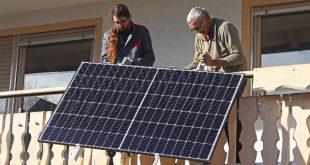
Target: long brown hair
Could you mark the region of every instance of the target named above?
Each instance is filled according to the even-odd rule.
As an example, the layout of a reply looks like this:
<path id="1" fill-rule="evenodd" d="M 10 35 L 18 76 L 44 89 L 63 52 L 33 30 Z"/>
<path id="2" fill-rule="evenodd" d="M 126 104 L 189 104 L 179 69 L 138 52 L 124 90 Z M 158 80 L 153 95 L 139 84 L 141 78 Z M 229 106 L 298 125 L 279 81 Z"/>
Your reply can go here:
<path id="1" fill-rule="evenodd" d="M 117 54 L 118 44 L 118 37 L 117 39 L 118 33 L 118 28 L 115 23 L 110 34 L 109 41 L 109 45 L 108 43 L 109 48 L 108 53 L 108 58 L 111 64 L 112 63 L 116 63 Z M 123 4 L 118 4 L 112 8 L 111 15 L 111 16 L 113 20 L 113 16 L 122 17 L 127 17 L 127 18 L 131 17 L 127 6 Z"/>

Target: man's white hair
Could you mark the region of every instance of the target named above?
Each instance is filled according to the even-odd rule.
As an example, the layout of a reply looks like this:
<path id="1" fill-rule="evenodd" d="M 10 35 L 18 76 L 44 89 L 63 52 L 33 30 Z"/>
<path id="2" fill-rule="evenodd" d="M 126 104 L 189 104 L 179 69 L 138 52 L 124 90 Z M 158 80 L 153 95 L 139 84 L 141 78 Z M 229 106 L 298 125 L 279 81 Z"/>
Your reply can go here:
<path id="1" fill-rule="evenodd" d="M 209 17 L 209 14 L 205 8 L 199 7 L 195 7 L 193 8 L 192 8 L 188 14 L 187 19 L 187 23 L 190 23 L 192 21 L 196 21 L 194 22 L 200 23 L 202 20 L 203 16 L 205 16 Z"/>

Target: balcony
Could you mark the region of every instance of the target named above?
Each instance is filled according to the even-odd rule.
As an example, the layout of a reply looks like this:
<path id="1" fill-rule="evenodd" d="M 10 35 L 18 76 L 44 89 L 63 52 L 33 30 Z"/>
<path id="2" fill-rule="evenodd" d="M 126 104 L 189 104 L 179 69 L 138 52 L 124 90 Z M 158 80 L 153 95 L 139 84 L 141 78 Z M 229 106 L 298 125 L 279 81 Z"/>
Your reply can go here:
<path id="1" fill-rule="evenodd" d="M 236 154 L 238 151 L 241 164 L 295 164 L 302 165 L 310 164 L 310 99 L 309 87 L 310 83 L 310 64 L 292 66 L 255 69 L 249 73 L 253 76 L 253 82 L 254 96 L 240 98 L 239 104 L 235 103 L 229 117 L 228 123 L 230 132 L 228 137 L 231 143 L 227 143 L 225 131 L 222 132 L 212 159 L 213 164 L 236 164 Z M 0 159 L 0 164 L 106 164 L 113 161 L 114 165 L 123 164 L 152 164 L 154 160 L 154 156 L 122 153 L 118 153 L 113 157 L 109 157 L 105 150 L 82 148 L 78 150 L 73 146 L 68 146 L 56 144 L 38 143 L 37 139 L 51 115 L 52 111 L 46 111 L 43 110 L 39 112 L 29 112 L 0 115 L 1 144 Z M 64 93 L 65 88 L 61 87 L 59 88 L 53 88 L 30 90 L 0 92 L 0 98 L 24 97 L 27 96 Z M 191 161 L 160 157 L 159 161 L 163 164 L 195 164 Z M 237 142 L 237 122 L 241 123 L 242 127 L 240 136 Z M 236 148 L 241 145 L 241 149 Z"/>

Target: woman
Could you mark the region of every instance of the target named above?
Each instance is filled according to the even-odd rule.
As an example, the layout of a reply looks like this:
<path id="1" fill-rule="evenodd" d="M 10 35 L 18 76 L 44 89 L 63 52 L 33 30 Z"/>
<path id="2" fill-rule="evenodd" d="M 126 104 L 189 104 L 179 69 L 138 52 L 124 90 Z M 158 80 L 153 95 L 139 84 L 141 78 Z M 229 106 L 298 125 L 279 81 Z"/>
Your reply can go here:
<path id="1" fill-rule="evenodd" d="M 152 66 L 155 60 L 154 52 L 153 51 L 152 44 L 150 36 L 148 29 L 141 25 L 137 25 L 131 21 L 131 16 L 127 6 L 121 4 L 117 4 L 119 5 L 114 6 L 111 12 L 112 19 L 114 23 L 113 27 L 108 31 L 104 33 L 103 39 L 102 62 L 107 63 L 111 63 L 115 64 L 117 63 L 121 63 L 125 57 L 129 58 L 133 62 L 130 64 L 135 65 L 148 66 Z"/>

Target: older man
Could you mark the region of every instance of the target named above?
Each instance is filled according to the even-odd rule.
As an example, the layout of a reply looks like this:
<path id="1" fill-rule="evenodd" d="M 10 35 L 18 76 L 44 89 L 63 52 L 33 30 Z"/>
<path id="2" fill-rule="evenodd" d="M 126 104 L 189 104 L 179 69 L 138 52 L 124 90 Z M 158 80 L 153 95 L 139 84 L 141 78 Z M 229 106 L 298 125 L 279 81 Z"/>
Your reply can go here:
<path id="1" fill-rule="evenodd" d="M 194 7 L 189 13 L 187 17 L 187 23 L 191 31 L 196 31 L 195 42 L 195 52 L 193 60 L 187 67 L 187 69 L 196 69 L 199 62 L 206 64 L 209 70 L 214 71 L 231 72 L 242 71 L 247 69 L 246 61 L 243 52 L 238 32 L 235 26 L 230 23 L 220 19 L 216 18 L 211 18 L 208 13 L 206 9 L 199 7 Z M 247 81 L 244 81 L 239 92 L 238 91 L 237 97 L 241 96 L 244 90 Z M 241 124 L 239 120 L 237 123 L 237 139 L 239 139 L 241 131 L 240 132 Z M 226 135 L 228 135 L 228 127 L 226 124 L 225 129 Z M 239 156 L 237 151 L 236 161 L 240 162 Z M 238 152 L 240 149 L 240 143 L 237 144 Z"/>
<path id="2" fill-rule="evenodd" d="M 230 72 L 241 71 L 246 70 L 247 67 L 245 58 L 240 41 L 238 32 L 235 26 L 230 23 L 218 18 L 211 18 L 208 13 L 206 9 L 199 7 L 194 7 L 189 13 L 187 17 L 187 23 L 191 31 L 196 31 L 195 42 L 195 52 L 193 60 L 187 67 L 187 69 L 194 69 L 198 66 L 199 61 L 206 64 L 209 70 L 215 71 Z"/>

